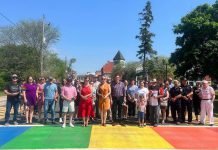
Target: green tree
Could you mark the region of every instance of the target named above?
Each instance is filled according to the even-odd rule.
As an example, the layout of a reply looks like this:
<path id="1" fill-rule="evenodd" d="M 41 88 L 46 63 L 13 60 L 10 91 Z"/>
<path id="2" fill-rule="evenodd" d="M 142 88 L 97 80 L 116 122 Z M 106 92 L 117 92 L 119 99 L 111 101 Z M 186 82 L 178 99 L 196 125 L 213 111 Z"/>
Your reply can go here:
<path id="1" fill-rule="evenodd" d="M 137 57 L 144 62 L 142 63 L 143 67 L 143 74 L 145 78 L 146 66 L 146 60 L 147 60 L 155 54 L 158 53 L 152 48 L 152 44 L 153 42 L 151 38 L 155 35 L 149 31 L 151 24 L 153 20 L 153 17 L 151 9 L 151 3 L 152 2 L 148 1 L 145 7 L 141 13 L 139 13 L 140 17 L 141 26 L 140 29 L 140 33 L 135 37 L 141 42 L 139 46 L 139 50 L 137 52 Z"/>
<path id="2" fill-rule="evenodd" d="M 40 59 L 40 73 L 43 74 L 44 70 L 44 64 L 43 64 L 45 57 L 46 52 L 50 46 L 58 41 L 59 37 L 59 32 L 57 28 L 55 27 L 50 23 L 45 23 L 44 19 L 42 20 L 23 20 L 18 23 L 14 26 L 10 26 L 2 27 L 0 29 L 0 45 L 12 45 L 10 44 L 19 45 L 25 45 L 29 47 L 35 48 L 38 51 Z"/>
<path id="3" fill-rule="evenodd" d="M 45 70 L 44 75 L 47 76 L 52 76 L 56 78 L 64 78 L 66 74 L 65 72 L 66 66 L 65 61 L 59 58 L 57 54 L 52 52 L 47 52 L 47 55 L 45 55 Z"/>
<path id="4" fill-rule="evenodd" d="M 120 63 L 116 64 L 113 68 L 111 76 L 112 79 L 115 79 L 113 78 L 117 75 L 123 76 L 125 72 L 125 65 L 123 63 Z"/>
<path id="5" fill-rule="evenodd" d="M 174 27 L 174 33 L 178 35 L 176 41 L 176 45 L 179 47 L 171 54 L 170 61 L 172 63 L 177 67 L 175 72 L 177 76 L 185 76 L 190 79 L 196 79 L 204 77 L 205 75 L 209 75 L 213 78 L 218 78 L 218 67 L 217 69 L 218 61 L 218 14 L 218 1 L 216 1 L 214 5 L 210 5 L 206 4 L 199 6 L 192 11 L 181 19 L 181 23 Z"/>
<path id="6" fill-rule="evenodd" d="M 135 79 L 137 74 L 136 73 L 136 69 L 140 64 L 140 62 L 127 62 L 124 69 L 123 79 L 125 79 L 129 81 L 133 79 Z"/>
<path id="7" fill-rule="evenodd" d="M 148 70 L 148 74 L 150 79 L 156 78 L 157 80 L 161 80 L 163 81 L 167 79 L 169 77 L 174 77 L 174 75 L 175 67 L 169 63 L 169 58 L 161 56 L 157 56 L 153 57 L 149 60 L 148 60 L 146 65 Z"/>
<path id="8" fill-rule="evenodd" d="M 5 76 L 9 76 L 13 73 L 19 74 L 18 75 L 22 78 L 23 78 L 29 75 L 35 76 L 33 77 L 39 76 L 39 63 L 38 51 L 34 48 L 28 47 L 24 45 L 18 45 L 20 46 L 12 45 L 8 45 L 6 46 L 0 47 L 0 71 L 3 75 L 2 79 L 3 78 L 5 79 L 4 75 Z"/>

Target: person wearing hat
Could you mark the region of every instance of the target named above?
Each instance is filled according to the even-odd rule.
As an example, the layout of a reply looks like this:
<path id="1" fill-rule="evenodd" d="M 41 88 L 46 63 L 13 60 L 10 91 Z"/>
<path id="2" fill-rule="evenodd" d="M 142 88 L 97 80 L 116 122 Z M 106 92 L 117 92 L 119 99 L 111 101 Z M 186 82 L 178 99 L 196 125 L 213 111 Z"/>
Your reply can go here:
<path id="1" fill-rule="evenodd" d="M 14 125 L 18 125 L 17 118 L 18 112 L 21 96 L 20 97 L 21 93 L 21 88 L 19 84 L 18 83 L 18 76 L 15 74 L 13 74 L 11 78 L 13 80 L 10 83 L 5 86 L 4 91 L 4 92 L 7 96 L 6 106 L 5 119 L 5 125 L 7 126 L 11 125 L 9 124 L 10 114 L 10 113 L 12 106 L 14 110 L 14 114 L 13 121 Z"/>
<path id="2" fill-rule="evenodd" d="M 152 82 L 152 84 L 149 88 L 149 106 L 150 120 L 150 124 L 155 127 L 158 126 L 159 120 L 159 98 L 163 97 L 162 96 L 161 94 L 160 96 L 159 87 L 157 84 L 157 80 L 155 79 L 154 79 L 150 82 Z"/>
<path id="3" fill-rule="evenodd" d="M 74 105 L 74 101 L 75 101 L 77 96 L 77 92 L 76 88 L 72 85 L 72 78 L 68 77 L 67 80 L 66 86 L 65 84 L 61 89 L 61 94 L 63 101 L 64 99 L 63 104 L 63 112 L 64 118 L 62 127 L 65 128 L 66 126 L 66 115 L 69 109 L 69 123 L 70 127 L 74 127 L 73 122 L 72 124 L 73 114 L 75 111 Z"/>
<path id="4" fill-rule="evenodd" d="M 184 76 L 182 79 L 181 77 L 181 87 L 182 91 L 181 104 L 181 120 L 183 124 L 185 121 L 186 112 L 188 111 L 188 124 L 192 123 L 192 112 L 193 102 L 192 98 L 193 94 L 193 90 L 191 86 L 189 84 L 188 86 L 187 80 Z"/>
<path id="5" fill-rule="evenodd" d="M 48 109 L 50 106 L 51 110 L 51 116 L 52 124 L 55 124 L 55 101 L 57 101 L 58 95 L 57 85 L 53 83 L 53 79 L 54 78 L 50 77 L 49 76 L 48 81 L 45 85 L 43 90 L 44 98 L 44 123 L 45 125 L 48 121 Z"/>
<path id="6" fill-rule="evenodd" d="M 174 87 L 170 89 L 170 94 L 171 112 L 174 123 L 176 123 L 178 126 L 181 122 L 181 104 L 182 90 L 180 86 L 179 87 L 179 82 L 178 80 L 174 80 Z"/>
<path id="7" fill-rule="evenodd" d="M 208 115 L 209 121 L 210 126 L 213 126 L 214 124 L 213 110 L 214 106 L 213 104 L 215 99 L 215 93 L 214 89 L 210 86 L 209 87 L 208 81 L 204 80 L 203 83 L 203 85 L 200 92 L 201 102 L 201 107 L 200 120 L 200 124 L 204 125 L 205 123 L 206 118 L 206 114 Z"/>

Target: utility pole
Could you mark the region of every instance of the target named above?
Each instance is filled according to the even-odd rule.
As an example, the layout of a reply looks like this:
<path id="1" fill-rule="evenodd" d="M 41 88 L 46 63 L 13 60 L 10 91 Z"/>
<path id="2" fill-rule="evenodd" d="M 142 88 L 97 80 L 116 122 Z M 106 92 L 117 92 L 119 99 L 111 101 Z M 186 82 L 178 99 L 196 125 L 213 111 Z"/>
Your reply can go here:
<path id="1" fill-rule="evenodd" d="M 40 73 L 42 77 L 43 75 L 43 56 L 44 52 L 43 54 L 44 48 L 45 39 L 44 34 L 44 23 L 45 17 L 43 14 L 42 21 L 42 41 L 41 45 L 40 58 Z"/>

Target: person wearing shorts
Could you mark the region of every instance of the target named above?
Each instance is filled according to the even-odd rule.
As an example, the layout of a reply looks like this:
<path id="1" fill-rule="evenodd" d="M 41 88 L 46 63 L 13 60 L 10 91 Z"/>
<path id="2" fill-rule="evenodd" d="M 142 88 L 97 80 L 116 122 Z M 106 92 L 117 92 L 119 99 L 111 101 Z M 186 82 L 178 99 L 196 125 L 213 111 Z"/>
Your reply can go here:
<path id="1" fill-rule="evenodd" d="M 66 85 L 63 86 L 61 92 L 62 90 L 61 94 L 63 99 L 63 110 L 62 108 L 64 118 L 62 127 L 65 128 L 66 126 L 66 115 L 69 109 L 69 123 L 70 127 L 74 127 L 73 122 L 72 124 L 73 114 L 75 111 L 74 102 L 76 99 L 77 95 L 77 91 L 75 87 L 71 85 L 72 81 L 72 78 L 67 78 L 67 82 Z"/>

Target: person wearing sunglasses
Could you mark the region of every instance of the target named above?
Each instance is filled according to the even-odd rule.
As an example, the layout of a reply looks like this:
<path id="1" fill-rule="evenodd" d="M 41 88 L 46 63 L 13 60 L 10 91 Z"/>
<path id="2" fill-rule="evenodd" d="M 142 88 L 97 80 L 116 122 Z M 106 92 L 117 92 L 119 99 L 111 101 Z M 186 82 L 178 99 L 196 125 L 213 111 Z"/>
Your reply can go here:
<path id="1" fill-rule="evenodd" d="M 19 84 L 18 83 L 18 76 L 15 74 L 13 74 L 11 78 L 12 79 L 10 83 L 4 88 L 4 92 L 7 96 L 6 108 L 5 117 L 5 126 L 9 126 L 10 124 L 9 125 L 10 113 L 12 106 L 14 110 L 14 114 L 13 121 L 14 125 L 18 125 L 17 118 L 19 106 L 20 100 L 21 88 Z"/>

